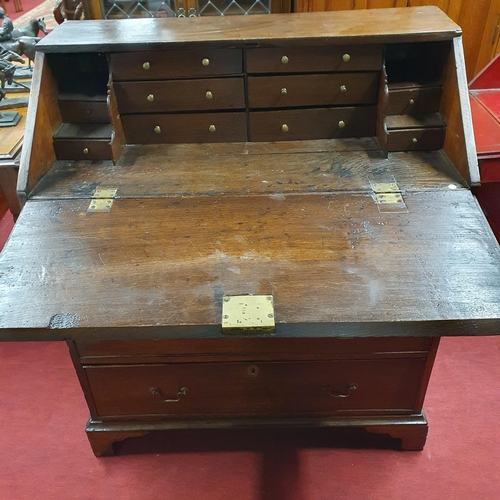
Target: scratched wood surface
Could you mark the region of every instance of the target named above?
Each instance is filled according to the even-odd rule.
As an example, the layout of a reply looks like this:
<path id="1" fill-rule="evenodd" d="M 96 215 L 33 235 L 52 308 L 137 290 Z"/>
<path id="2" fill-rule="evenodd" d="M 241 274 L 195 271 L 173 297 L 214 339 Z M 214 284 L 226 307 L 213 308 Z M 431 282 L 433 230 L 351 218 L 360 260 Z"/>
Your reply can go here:
<path id="1" fill-rule="evenodd" d="M 307 144 L 295 147 L 302 148 L 288 153 L 281 150 L 281 145 L 268 143 L 260 148 L 252 148 L 250 144 L 200 145 L 189 147 L 171 148 L 167 145 L 127 147 L 116 165 L 111 162 L 59 161 L 37 187 L 33 195 L 33 199 L 41 199 L 90 197 L 97 186 L 118 188 L 117 198 L 165 196 L 232 194 L 260 194 L 370 190 L 370 181 L 384 181 L 395 179 L 402 190 L 433 188 L 448 189 L 449 184 L 464 185 L 463 181 L 441 152 L 392 153 L 387 160 L 380 150 L 355 150 L 370 141 L 350 142 L 351 147 L 336 140 L 331 146 L 339 145 L 338 150 L 307 152 Z M 238 148 L 245 154 L 230 154 L 230 148 L 236 152 Z M 315 141 L 311 141 L 308 146 L 313 150 Z"/>
<path id="2" fill-rule="evenodd" d="M 270 16 L 229 16 L 213 18 L 207 17 L 190 18 L 189 24 L 177 19 L 128 19 L 63 23 L 37 44 L 37 49 L 46 52 L 76 52 L 117 50 L 123 52 L 134 50 L 141 46 L 148 50 L 184 44 L 184 48 L 204 45 L 208 42 L 222 44 L 228 42 L 235 46 L 258 40 L 262 44 L 277 45 L 281 43 L 318 45 L 326 40 L 333 44 L 358 43 L 369 43 L 374 40 L 380 43 L 401 41 L 432 40 L 444 40 L 460 35 L 461 29 L 437 7 L 425 7 L 329 12 L 297 13 L 292 16 L 288 14 L 274 14 Z"/>
<path id="3" fill-rule="evenodd" d="M 500 301 L 500 250 L 473 196 L 467 189 L 411 191 L 405 195 L 407 213 L 380 213 L 369 193 L 293 194 L 134 199 L 116 200 L 110 213 L 88 213 L 85 199 L 28 202 L 0 258 L 0 321 L 3 339 L 107 338 L 185 335 L 220 335 L 222 295 L 273 294 L 279 335 L 376 336 L 492 334 L 499 333 Z"/>

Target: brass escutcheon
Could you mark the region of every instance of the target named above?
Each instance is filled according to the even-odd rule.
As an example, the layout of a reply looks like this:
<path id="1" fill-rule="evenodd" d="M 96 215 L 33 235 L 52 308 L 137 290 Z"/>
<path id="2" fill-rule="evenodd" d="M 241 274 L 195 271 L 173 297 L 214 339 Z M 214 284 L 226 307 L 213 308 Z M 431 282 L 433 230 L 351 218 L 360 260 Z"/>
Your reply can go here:
<path id="1" fill-rule="evenodd" d="M 287 95 L 287 88 L 282 88 L 281 90 L 281 94 L 283 95 Z"/>

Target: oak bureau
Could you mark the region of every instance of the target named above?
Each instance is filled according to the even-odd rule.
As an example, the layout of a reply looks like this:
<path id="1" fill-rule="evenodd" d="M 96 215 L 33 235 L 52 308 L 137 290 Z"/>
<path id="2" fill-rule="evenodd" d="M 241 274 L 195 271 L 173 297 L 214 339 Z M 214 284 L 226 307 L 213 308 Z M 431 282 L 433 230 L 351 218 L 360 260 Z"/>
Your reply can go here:
<path id="1" fill-rule="evenodd" d="M 435 7 L 217 18 L 66 22 L 39 43 L 18 186 L 24 208 L 1 257 L 0 292 L 1 340 L 66 340 L 90 410 L 87 432 L 95 455 L 113 454 L 113 442 L 166 429 L 263 426 L 350 427 L 399 438 L 403 450 L 423 449 L 428 428 L 422 406 L 440 336 L 500 334 L 500 250 L 469 187 L 479 182 L 468 100 L 460 28 Z M 258 300 L 251 323 L 245 315 Z"/>

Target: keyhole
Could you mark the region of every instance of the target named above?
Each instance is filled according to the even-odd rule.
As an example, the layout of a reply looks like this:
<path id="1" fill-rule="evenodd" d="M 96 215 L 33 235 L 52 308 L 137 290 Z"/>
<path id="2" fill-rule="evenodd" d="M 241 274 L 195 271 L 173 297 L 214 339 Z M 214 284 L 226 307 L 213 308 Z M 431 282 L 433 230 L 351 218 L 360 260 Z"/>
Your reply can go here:
<path id="1" fill-rule="evenodd" d="M 259 372 L 259 368 L 257 366 L 253 365 L 252 365 L 248 367 L 247 372 L 250 377 L 255 377 L 257 376 Z"/>

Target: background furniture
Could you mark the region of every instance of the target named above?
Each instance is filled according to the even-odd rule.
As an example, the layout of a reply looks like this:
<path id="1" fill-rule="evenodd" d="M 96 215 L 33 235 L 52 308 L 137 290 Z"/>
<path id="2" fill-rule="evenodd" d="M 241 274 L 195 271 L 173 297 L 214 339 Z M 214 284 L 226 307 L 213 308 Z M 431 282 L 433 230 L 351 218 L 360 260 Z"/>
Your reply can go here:
<path id="1" fill-rule="evenodd" d="M 496 236 L 500 240 L 500 105 L 500 56 L 497 56 L 470 84 L 470 97 L 476 144 L 482 185 L 476 188 L 475 192 L 488 218 L 490 224 Z"/>
<path id="2" fill-rule="evenodd" d="M 92 415 L 86 430 L 96 455 L 111 454 L 113 442 L 159 429 L 262 426 L 329 426 L 359 428 L 400 438 L 404 449 L 422 449 L 428 426 L 421 407 L 441 335 L 490 335 L 499 333 L 500 251 L 468 186 L 478 181 L 459 28 L 436 8 L 418 8 L 359 13 L 345 12 L 269 17 L 266 24 L 251 16 L 216 19 L 196 18 L 185 24 L 158 20 L 64 23 L 40 43 L 19 184 L 25 206 L 2 256 L 0 322 L 2 339 L 66 339 Z M 276 332 L 222 332 L 222 304 L 238 296 L 261 295 L 275 303 Z"/>

